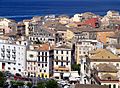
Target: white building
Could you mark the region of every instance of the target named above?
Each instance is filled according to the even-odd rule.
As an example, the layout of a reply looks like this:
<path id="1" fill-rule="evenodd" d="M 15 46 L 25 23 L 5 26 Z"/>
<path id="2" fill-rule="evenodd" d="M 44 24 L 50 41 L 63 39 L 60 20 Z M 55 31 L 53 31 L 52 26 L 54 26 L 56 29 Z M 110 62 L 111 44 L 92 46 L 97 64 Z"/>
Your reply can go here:
<path id="1" fill-rule="evenodd" d="M 24 46 L 14 44 L 10 44 L 0 43 L 0 70 L 3 71 L 9 71 L 13 74 L 20 73 L 18 74 L 24 75 L 25 66 L 26 58 L 26 47 Z"/>
<path id="2" fill-rule="evenodd" d="M 80 65 L 81 63 L 80 70 L 80 78 L 81 76 L 80 80 L 80 84 L 90 84 L 90 78 L 91 80 L 90 75 L 91 77 L 90 73 L 91 75 L 90 68 L 90 59 L 89 61 L 88 57 L 82 57 L 81 60 Z"/>
<path id="3" fill-rule="evenodd" d="M 71 58 L 72 60 L 71 55 L 71 48 L 67 46 L 63 45 L 55 48 L 54 47 L 54 51 L 53 55 L 54 57 L 53 56 L 54 60 L 53 65 L 54 71 L 53 69 L 54 75 L 52 75 L 56 78 L 61 79 L 63 79 L 63 73 L 66 73 L 71 71 Z"/>
<path id="4" fill-rule="evenodd" d="M 35 76 L 43 78 L 48 78 L 52 76 L 52 59 L 54 59 L 50 57 L 50 50 L 51 48 L 49 44 L 42 44 L 40 45 L 32 45 L 30 46 L 30 50 L 27 50 L 27 67 L 26 72 L 28 73 L 27 76 Z"/>
<path id="5" fill-rule="evenodd" d="M 75 14 L 72 19 L 73 22 L 80 22 L 82 18 L 82 15 L 80 14 Z"/>
<path id="6" fill-rule="evenodd" d="M 36 76 L 37 71 L 38 67 L 37 64 L 38 52 L 34 50 L 27 50 L 27 54 L 26 65 L 26 74 L 25 75 L 29 77 L 33 77 Z"/>

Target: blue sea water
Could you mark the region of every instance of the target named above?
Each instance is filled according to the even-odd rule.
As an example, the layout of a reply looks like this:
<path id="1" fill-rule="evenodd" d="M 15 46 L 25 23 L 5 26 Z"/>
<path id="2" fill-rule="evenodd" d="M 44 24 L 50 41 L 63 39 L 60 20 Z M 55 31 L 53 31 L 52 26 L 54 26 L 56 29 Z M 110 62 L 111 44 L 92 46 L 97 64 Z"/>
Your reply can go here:
<path id="1" fill-rule="evenodd" d="M 60 15 L 60 14 L 73 15 L 76 13 L 91 12 L 92 12 L 99 15 L 105 15 L 108 10 L 115 10 L 120 11 L 120 0 L 0 0 L 0 17 L 5 17 L 9 18 L 14 19 L 17 21 L 20 21 L 24 19 L 28 19 L 34 16 L 45 15 L 53 14 Z"/>

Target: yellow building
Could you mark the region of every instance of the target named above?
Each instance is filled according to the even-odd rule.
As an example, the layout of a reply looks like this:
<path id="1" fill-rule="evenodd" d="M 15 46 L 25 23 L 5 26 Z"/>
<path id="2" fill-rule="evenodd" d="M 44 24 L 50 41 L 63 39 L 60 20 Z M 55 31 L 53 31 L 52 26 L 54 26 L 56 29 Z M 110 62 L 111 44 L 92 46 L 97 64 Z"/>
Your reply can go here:
<path id="1" fill-rule="evenodd" d="M 66 33 L 66 40 L 70 40 L 74 38 L 74 33 L 70 30 L 68 29 Z"/>

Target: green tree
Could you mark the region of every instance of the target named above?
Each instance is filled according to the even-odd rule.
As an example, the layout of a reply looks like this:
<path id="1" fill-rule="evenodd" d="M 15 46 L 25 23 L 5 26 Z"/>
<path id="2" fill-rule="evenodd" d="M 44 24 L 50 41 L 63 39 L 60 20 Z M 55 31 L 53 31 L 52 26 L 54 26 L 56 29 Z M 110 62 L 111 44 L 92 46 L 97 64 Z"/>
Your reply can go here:
<path id="1" fill-rule="evenodd" d="M 45 82 L 41 81 L 42 82 L 37 83 L 37 88 L 45 88 Z"/>
<path id="2" fill-rule="evenodd" d="M 54 80 L 50 80 L 46 82 L 46 88 L 58 88 L 58 85 L 56 81 Z"/>
<path id="3" fill-rule="evenodd" d="M 18 81 L 17 80 L 16 85 L 21 87 L 24 86 L 24 82 Z"/>
<path id="4" fill-rule="evenodd" d="M 73 71 L 78 71 L 79 75 L 80 73 L 80 64 L 73 64 L 72 63 L 71 68 Z"/>
<path id="5" fill-rule="evenodd" d="M 10 81 L 11 84 L 13 88 L 17 88 L 17 86 L 16 81 Z"/>
<path id="6" fill-rule="evenodd" d="M 19 86 L 21 87 L 24 86 L 24 82 L 16 81 L 11 81 L 11 85 L 15 88 Z"/>
<path id="7" fill-rule="evenodd" d="M 3 87 L 4 82 L 5 84 L 5 79 L 3 74 L 4 73 L 0 72 L 0 87 Z"/>
<path id="8" fill-rule="evenodd" d="M 28 82 L 27 85 L 29 88 L 31 88 L 32 87 L 32 83 Z"/>

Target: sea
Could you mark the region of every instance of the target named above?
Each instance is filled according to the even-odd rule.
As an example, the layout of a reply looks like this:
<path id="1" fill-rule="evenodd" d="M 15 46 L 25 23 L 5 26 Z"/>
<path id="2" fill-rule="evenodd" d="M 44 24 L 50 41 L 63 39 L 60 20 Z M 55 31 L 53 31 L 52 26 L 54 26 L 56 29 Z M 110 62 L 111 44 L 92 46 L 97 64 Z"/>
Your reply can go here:
<path id="1" fill-rule="evenodd" d="M 113 10 L 120 11 L 120 0 L 0 0 L 0 17 L 5 17 L 11 19 L 13 19 L 17 21 L 22 21 L 24 19 L 30 19 L 34 16 L 38 16 L 53 15 L 53 14 L 56 15 L 67 15 L 72 16 L 77 13 L 92 12 L 98 15 L 103 15 L 101 16 L 105 15 L 108 10 Z"/>

